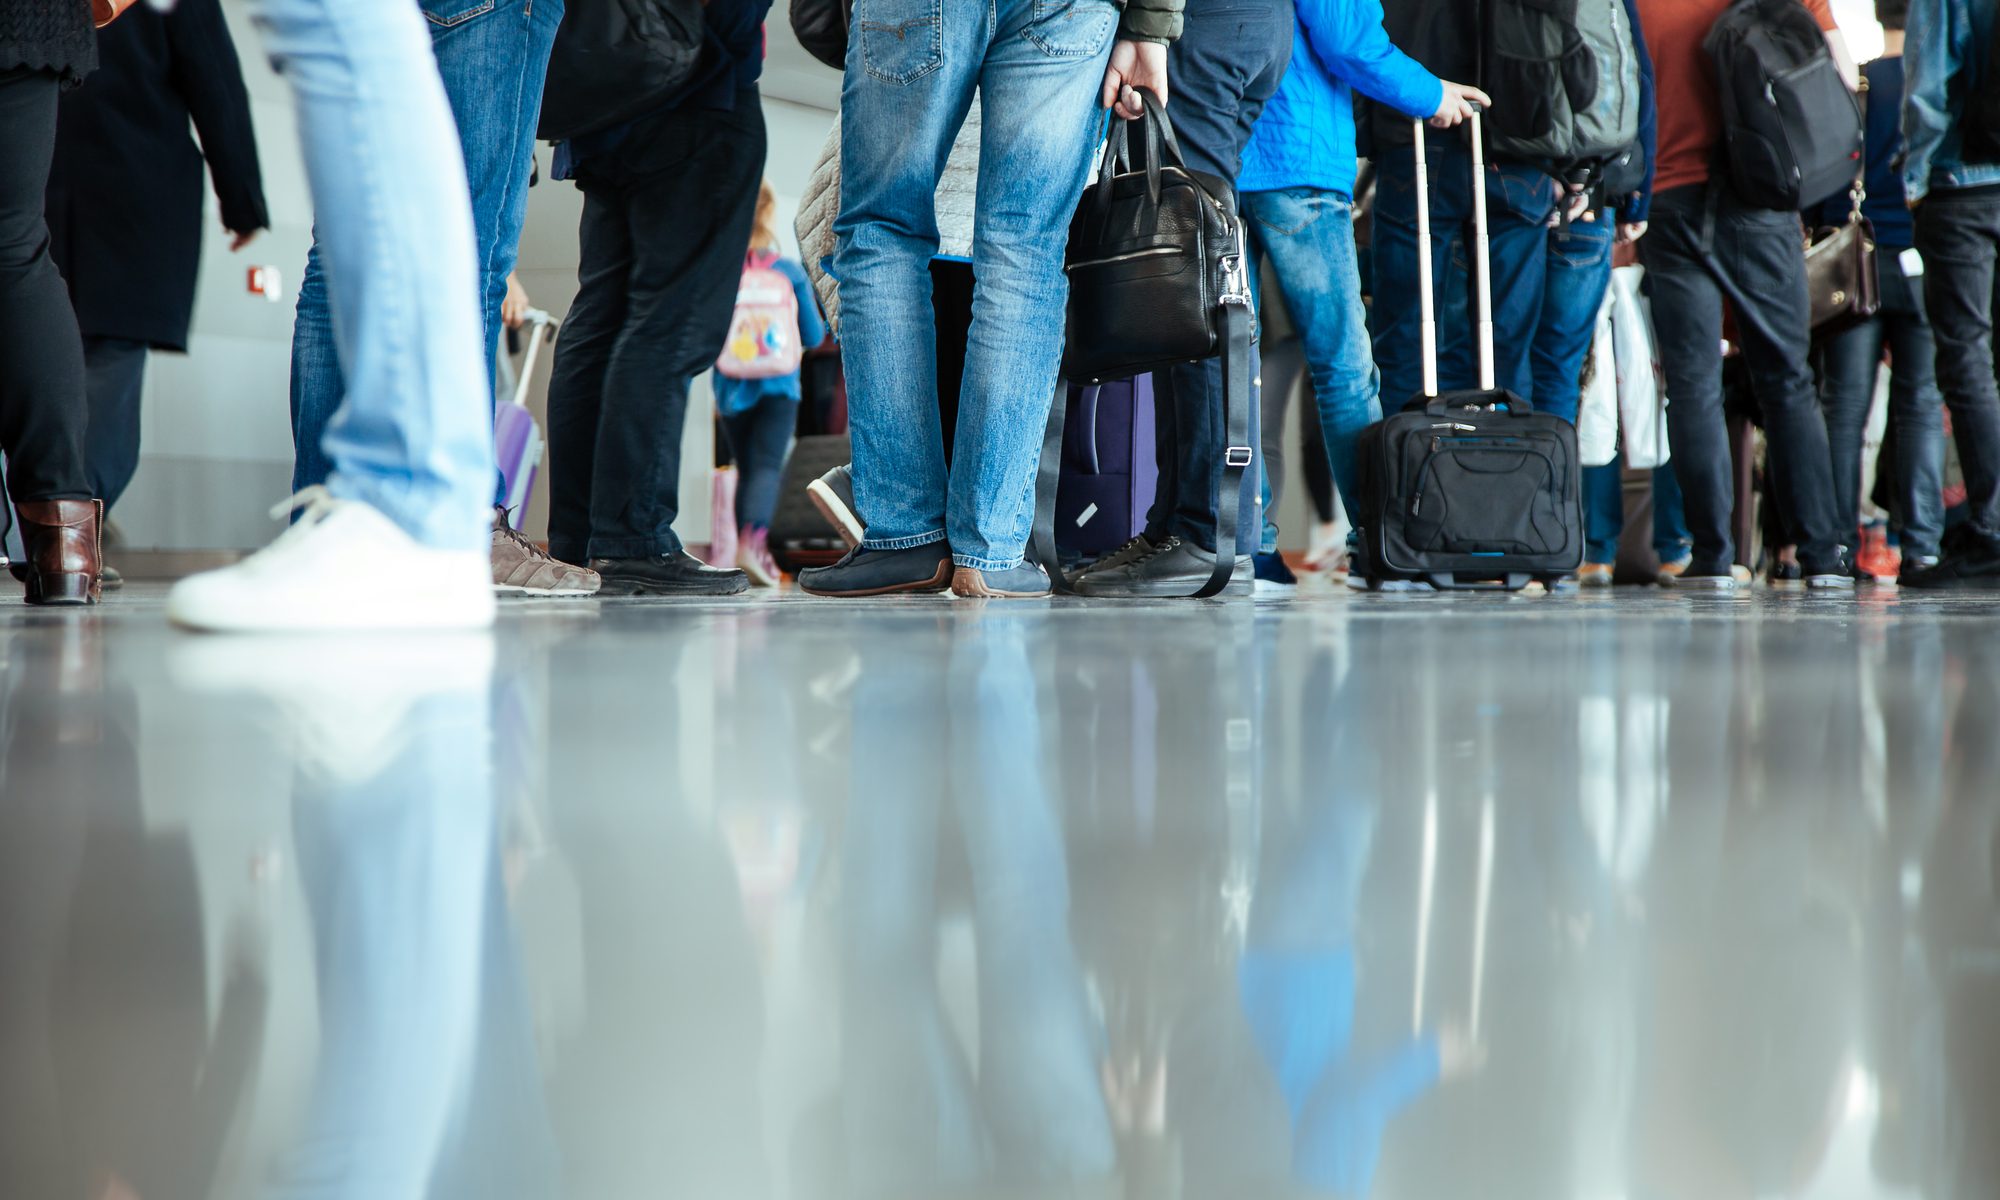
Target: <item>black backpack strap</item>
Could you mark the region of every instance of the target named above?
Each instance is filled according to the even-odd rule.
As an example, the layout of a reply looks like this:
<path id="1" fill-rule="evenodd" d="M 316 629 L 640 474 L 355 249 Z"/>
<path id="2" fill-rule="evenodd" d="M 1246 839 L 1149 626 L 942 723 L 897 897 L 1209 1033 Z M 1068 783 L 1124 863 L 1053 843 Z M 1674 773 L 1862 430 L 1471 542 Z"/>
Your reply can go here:
<path id="1" fill-rule="evenodd" d="M 1046 427 L 1036 483 L 1034 516 L 1031 532 L 1030 555 L 1047 573 L 1054 591 L 1061 594 L 1074 594 L 1074 587 L 1062 569 L 1054 528 L 1058 488 L 1061 472 L 1068 392 L 1068 382 L 1058 379 Z"/>
<path id="2" fill-rule="evenodd" d="M 1219 306 L 1225 435 L 1224 460 L 1219 487 L 1216 520 L 1216 565 L 1210 578 L 1193 596 L 1206 599 L 1218 595 L 1231 583 L 1237 555 L 1237 535 L 1244 475 L 1255 460 L 1250 434 L 1252 319 L 1247 298 L 1226 297 Z"/>

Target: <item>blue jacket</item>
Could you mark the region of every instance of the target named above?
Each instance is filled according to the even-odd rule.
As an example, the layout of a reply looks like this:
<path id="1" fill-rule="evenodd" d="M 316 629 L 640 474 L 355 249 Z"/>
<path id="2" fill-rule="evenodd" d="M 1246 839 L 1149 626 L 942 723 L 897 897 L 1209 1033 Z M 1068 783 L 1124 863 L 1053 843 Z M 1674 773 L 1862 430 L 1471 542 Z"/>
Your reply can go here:
<path id="1" fill-rule="evenodd" d="M 1442 82 L 1389 41 L 1380 0 L 1297 0 L 1292 66 L 1257 121 L 1244 154 L 1237 190 L 1248 192 L 1310 187 L 1351 197 L 1356 171 L 1353 90 L 1412 117 L 1433 115 L 1443 98 Z"/>
<path id="2" fill-rule="evenodd" d="M 1924 197 L 1932 188 L 1957 189 L 2000 183 L 2000 164 L 1963 162 L 1959 126 L 1964 114 L 1964 98 L 1983 88 L 2000 87 L 2000 65 L 1988 61 L 2000 0 L 1911 0 L 1904 51 L 1906 83 L 1902 125 L 1906 154 L 1903 169 L 1904 190 L 1911 201 Z"/>
<path id="3" fill-rule="evenodd" d="M 726 376 L 717 371 L 712 373 L 717 409 L 725 416 L 733 416 L 752 409 L 765 395 L 776 395 L 798 400 L 801 396 L 800 373 L 795 371 L 785 376 L 752 380 L 741 380 Z M 827 328 L 806 273 L 796 260 L 780 257 L 770 265 L 791 280 L 797 304 L 800 344 L 805 350 L 816 347 L 826 338 Z"/>

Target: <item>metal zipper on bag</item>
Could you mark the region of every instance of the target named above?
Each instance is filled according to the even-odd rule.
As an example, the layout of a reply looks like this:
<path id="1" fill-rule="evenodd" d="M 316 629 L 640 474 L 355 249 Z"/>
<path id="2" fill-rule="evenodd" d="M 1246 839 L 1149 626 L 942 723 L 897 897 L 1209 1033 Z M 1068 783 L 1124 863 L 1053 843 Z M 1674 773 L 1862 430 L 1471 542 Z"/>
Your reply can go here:
<path id="1" fill-rule="evenodd" d="M 1183 253 L 1183 248 L 1175 246 L 1167 246 L 1134 251 L 1068 264 L 1064 268 L 1065 272 L 1073 271 L 1080 268 L 1097 267 L 1145 258 L 1173 255 Z"/>

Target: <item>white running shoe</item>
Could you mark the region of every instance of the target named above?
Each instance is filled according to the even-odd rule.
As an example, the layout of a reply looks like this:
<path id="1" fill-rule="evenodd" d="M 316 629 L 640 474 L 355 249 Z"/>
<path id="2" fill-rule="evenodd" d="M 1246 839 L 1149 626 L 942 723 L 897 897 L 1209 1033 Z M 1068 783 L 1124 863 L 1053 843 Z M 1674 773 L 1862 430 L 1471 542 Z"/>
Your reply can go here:
<path id="1" fill-rule="evenodd" d="M 309 487 L 273 510 L 276 520 L 303 508 L 300 519 L 266 548 L 232 566 L 193 576 L 174 585 L 166 607 L 171 621 L 187 628 L 224 632 L 270 632 L 475 629 L 491 626 L 495 611 L 489 555 L 479 550 L 447 551 L 422 546 L 370 504 L 336 498 L 323 487 Z"/>

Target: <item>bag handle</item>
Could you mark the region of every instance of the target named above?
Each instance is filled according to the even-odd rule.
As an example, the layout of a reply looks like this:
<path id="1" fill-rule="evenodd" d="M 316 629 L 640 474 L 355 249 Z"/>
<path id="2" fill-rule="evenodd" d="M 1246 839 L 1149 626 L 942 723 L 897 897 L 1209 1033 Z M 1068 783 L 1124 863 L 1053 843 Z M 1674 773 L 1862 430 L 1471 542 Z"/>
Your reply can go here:
<path id="1" fill-rule="evenodd" d="M 1164 107 L 1151 89 L 1137 88 L 1144 110 L 1139 118 L 1129 121 L 1112 114 L 1107 117 L 1111 124 L 1104 140 L 1104 149 L 1091 205 L 1091 220 L 1100 227 L 1105 222 L 1111 198 L 1111 183 L 1120 169 L 1145 172 L 1149 200 L 1156 206 L 1161 198 L 1161 174 L 1164 165 L 1171 165 L 1186 170 L 1185 158 Z M 1129 129 L 1136 124 L 1145 140 L 1143 160 L 1134 157 Z"/>

